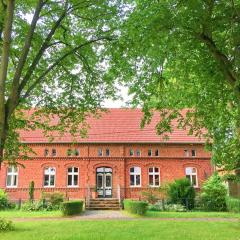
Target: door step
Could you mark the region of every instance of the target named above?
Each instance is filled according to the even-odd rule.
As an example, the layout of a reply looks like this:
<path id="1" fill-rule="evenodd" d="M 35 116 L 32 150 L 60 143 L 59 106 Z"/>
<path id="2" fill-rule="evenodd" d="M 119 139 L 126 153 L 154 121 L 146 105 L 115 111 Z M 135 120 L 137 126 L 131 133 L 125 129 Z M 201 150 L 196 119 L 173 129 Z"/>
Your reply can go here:
<path id="1" fill-rule="evenodd" d="M 86 207 L 86 209 L 91 210 L 120 210 L 120 205 L 118 199 L 90 199 L 89 206 Z"/>

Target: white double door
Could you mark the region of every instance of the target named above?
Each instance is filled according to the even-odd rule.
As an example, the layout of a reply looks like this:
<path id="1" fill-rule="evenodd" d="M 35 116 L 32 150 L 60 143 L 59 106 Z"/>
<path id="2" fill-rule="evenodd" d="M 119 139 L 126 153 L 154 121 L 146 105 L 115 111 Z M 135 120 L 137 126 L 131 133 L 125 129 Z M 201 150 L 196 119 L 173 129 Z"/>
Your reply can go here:
<path id="1" fill-rule="evenodd" d="M 111 168 L 103 167 L 97 169 L 97 177 L 96 175 L 97 187 L 98 197 L 101 198 L 111 198 L 112 196 L 112 170 Z"/>

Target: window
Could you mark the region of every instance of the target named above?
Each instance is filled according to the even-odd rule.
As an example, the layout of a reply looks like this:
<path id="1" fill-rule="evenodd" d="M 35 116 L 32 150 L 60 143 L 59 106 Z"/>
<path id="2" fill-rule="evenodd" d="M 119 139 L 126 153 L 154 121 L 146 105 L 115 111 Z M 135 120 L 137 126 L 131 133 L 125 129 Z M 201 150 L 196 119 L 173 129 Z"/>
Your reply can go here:
<path id="1" fill-rule="evenodd" d="M 140 187 L 141 185 L 141 168 L 139 167 L 131 167 L 130 170 L 130 186 L 136 187 Z"/>
<path id="2" fill-rule="evenodd" d="M 187 167 L 185 170 L 186 178 L 188 178 L 193 186 L 196 187 L 198 186 L 197 175 L 197 169 L 194 167 Z"/>
<path id="3" fill-rule="evenodd" d="M 77 167 L 72 167 L 68 168 L 68 178 L 67 182 L 68 180 L 67 185 L 70 187 L 74 187 L 78 186 L 78 182 L 79 170 Z"/>
<path id="4" fill-rule="evenodd" d="M 155 156 L 159 156 L 159 150 L 157 148 L 155 151 Z"/>
<path id="5" fill-rule="evenodd" d="M 7 169 L 7 179 L 6 186 L 11 188 L 12 187 L 17 187 L 18 177 L 18 171 L 17 167 L 13 166 L 9 167 Z"/>
<path id="6" fill-rule="evenodd" d="M 47 167 L 49 168 L 45 168 L 44 171 L 44 187 L 54 187 L 55 185 L 55 179 L 56 169 L 52 167 Z"/>
<path id="7" fill-rule="evenodd" d="M 152 149 L 149 149 L 148 152 L 148 156 L 152 156 Z"/>
<path id="8" fill-rule="evenodd" d="M 75 149 L 74 151 L 74 155 L 77 156 L 81 155 L 80 154 L 80 153 L 79 149 Z"/>
<path id="9" fill-rule="evenodd" d="M 47 149 L 44 150 L 44 155 L 45 157 L 49 155 L 49 150 Z"/>
<path id="10" fill-rule="evenodd" d="M 189 157 L 189 153 L 187 149 L 184 150 L 184 155 L 185 157 Z"/>
<path id="11" fill-rule="evenodd" d="M 108 149 L 106 149 L 106 156 L 110 156 L 110 150 Z"/>
<path id="12" fill-rule="evenodd" d="M 56 156 L 57 152 L 56 153 L 56 149 L 52 149 L 52 156 Z"/>
<path id="13" fill-rule="evenodd" d="M 103 154 L 102 149 L 98 149 L 98 156 L 103 156 Z"/>
<path id="14" fill-rule="evenodd" d="M 134 154 L 134 150 L 132 149 L 130 149 L 129 154 L 131 156 L 135 155 Z"/>
<path id="15" fill-rule="evenodd" d="M 153 187 L 157 187 L 160 186 L 160 179 L 159 168 L 157 167 L 150 167 L 149 170 L 149 186 Z"/>
<path id="16" fill-rule="evenodd" d="M 193 149 L 191 152 L 192 153 L 192 157 L 196 157 L 196 150 Z"/>
<path id="17" fill-rule="evenodd" d="M 69 148 L 67 151 L 67 156 L 71 156 L 72 152 L 71 148 L 70 150 Z"/>
<path id="18" fill-rule="evenodd" d="M 141 156 L 141 152 L 138 148 L 136 151 L 136 156 Z"/>

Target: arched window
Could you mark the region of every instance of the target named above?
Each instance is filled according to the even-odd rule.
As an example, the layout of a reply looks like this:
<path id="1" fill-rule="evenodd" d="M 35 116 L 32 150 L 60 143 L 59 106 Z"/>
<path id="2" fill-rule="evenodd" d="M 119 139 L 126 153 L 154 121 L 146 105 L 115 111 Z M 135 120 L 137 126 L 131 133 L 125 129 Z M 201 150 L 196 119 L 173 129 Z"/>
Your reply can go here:
<path id="1" fill-rule="evenodd" d="M 141 185 L 141 168 L 139 167 L 131 167 L 130 170 L 130 186 L 136 187 L 140 187 Z"/>
<path id="2" fill-rule="evenodd" d="M 69 167 L 68 170 L 68 174 L 67 172 L 68 176 L 67 185 L 70 187 L 74 187 L 78 186 L 79 170 L 79 168 L 75 167 Z"/>
<path id="3" fill-rule="evenodd" d="M 192 185 L 192 186 L 197 187 L 198 187 L 197 171 L 198 170 L 194 167 L 188 167 L 185 169 L 186 179 L 187 177 L 190 181 Z"/>
<path id="4" fill-rule="evenodd" d="M 12 167 L 8 167 L 7 170 L 7 177 L 6 186 L 10 188 L 13 187 L 17 187 L 18 179 L 18 168 L 14 166 L 10 166 Z"/>
<path id="5" fill-rule="evenodd" d="M 159 168 L 157 167 L 150 167 L 149 170 L 149 186 L 153 187 L 157 187 L 160 186 L 160 175 Z"/>
<path id="6" fill-rule="evenodd" d="M 55 185 L 55 181 L 56 169 L 52 167 L 47 167 L 49 168 L 45 168 L 44 171 L 44 187 L 54 187 Z"/>

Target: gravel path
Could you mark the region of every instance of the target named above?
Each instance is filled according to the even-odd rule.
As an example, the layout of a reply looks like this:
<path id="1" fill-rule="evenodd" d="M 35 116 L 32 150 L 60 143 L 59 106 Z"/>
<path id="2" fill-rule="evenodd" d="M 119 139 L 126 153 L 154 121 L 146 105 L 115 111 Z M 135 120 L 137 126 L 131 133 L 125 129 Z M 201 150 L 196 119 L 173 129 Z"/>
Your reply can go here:
<path id="1" fill-rule="evenodd" d="M 72 221 L 93 220 L 135 220 L 150 221 L 148 220 L 155 221 L 182 221 L 189 222 L 193 221 L 206 222 L 206 221 L 211 222 L 236 222 L 240 221 L 239 219 L 235 218 L 182 218 L 158 218 L 138 217 L 139 218 L 132 217 L 121 211 L 105 210 L 87 210 L 82 214 L 77 216 L 69 217 L 42 217 L 36 218 L 38 217 L 32 218 L 13 218 L 12 220 L 16 222 L 20 222 L 39 221 L 55 221 L 68 220 Z"/>

